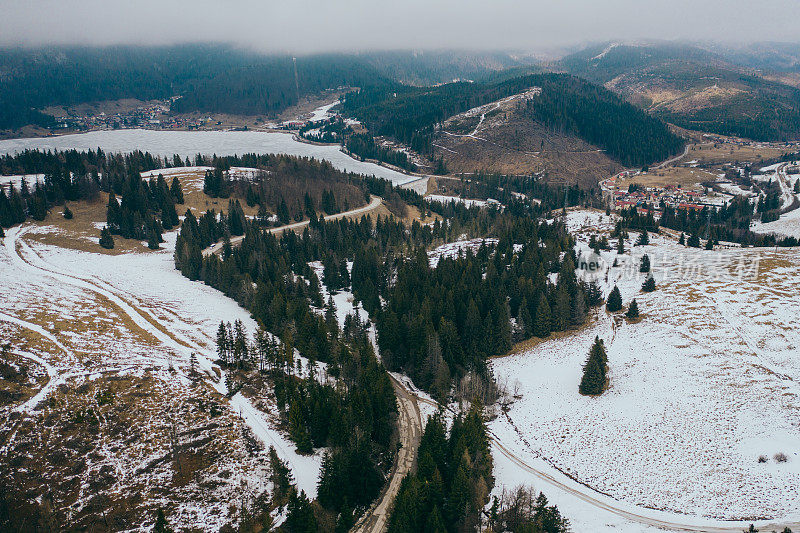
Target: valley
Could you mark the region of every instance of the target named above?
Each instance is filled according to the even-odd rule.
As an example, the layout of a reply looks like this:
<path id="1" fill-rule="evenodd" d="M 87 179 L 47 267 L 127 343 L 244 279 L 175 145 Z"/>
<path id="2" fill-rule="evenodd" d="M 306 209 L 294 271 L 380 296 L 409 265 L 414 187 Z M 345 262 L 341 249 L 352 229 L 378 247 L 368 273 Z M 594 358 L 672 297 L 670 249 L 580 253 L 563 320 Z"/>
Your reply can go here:
<path id="1" fill-rule="evenodd" d="M 542 50 L 349 49 L 347 43 L 315 50 L 327 30 L 358 40 L 336 17 L 340 7 L 279 32 L 277 13 L 265 8 L 259 22 L 270 39 L 302 33 L 308 48 L 270 50 L 214 40 L 216 27 L 200 26 L 211 41 L 121 45 L 0 45 L 0 532 L 298 533 L 523 533 L 790 532 L 800 530 L 800 270 L 800 93 L 796 81 L 800 50 L 796 44 L 644 40 L 583 41 Z M 463 24 L 472 9 L 465 3 L 448 21 Z M 420 33 L 431 20 L 415 16 Z"/>

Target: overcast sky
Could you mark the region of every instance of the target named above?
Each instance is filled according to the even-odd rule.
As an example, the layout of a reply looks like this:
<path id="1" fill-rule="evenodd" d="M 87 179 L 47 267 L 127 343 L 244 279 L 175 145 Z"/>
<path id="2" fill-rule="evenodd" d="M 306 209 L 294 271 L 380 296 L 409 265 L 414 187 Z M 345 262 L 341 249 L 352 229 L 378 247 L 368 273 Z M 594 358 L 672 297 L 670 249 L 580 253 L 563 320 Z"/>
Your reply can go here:
<path id="1" fill-rule="evenodd" d="M 222 41 L 251 46 L 260 50 L 295 53 L 371 49 L 415 49 L 448 48 L 542 50 L 591 41 L 651 39 L 680 39 L 733 42 L 772 41 L 800 41 L 800 0 L 521 0 L 241 0 L 180 0 L 0 0 L 0 44 L 164 44 L 192 41 Z"/>

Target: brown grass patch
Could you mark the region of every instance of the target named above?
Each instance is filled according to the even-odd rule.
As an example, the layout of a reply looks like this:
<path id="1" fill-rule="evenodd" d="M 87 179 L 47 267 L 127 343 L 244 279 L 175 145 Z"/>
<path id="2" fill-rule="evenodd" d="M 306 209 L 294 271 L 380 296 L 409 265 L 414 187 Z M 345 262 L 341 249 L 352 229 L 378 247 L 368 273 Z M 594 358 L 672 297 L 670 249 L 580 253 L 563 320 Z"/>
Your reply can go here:
<path id="1" fill-rule="evenodd" d="M 505 354 L 490 357 L 490 359 L 497 359 L 519 354 L 529 351 L 541 344 L 549 341 L 567 338 L 580 333 L 586 329 L 592 327 L 596 322 L 596 316 L 592 312 L 582 326 L 562 331 L 556 332 L 552 332 L 549 336 L 544 338 L 532 337 L 514 344 L 509 352 Z"/>
<path id="2" fill-rule="evenodd" d="M 645 173 L 627 178 L 619 181 L 620 188 L 626 189 L 628 184 L 637 184 L 646 187 L 655 187 L 662 188 L 669 185 L 676 186 L 680 185 L 683 188 L 688 188 L 697 187 L 702 182 L 716 180 L 716 175 L 698 168 L 678 167 L 669 167 L 662 169 L 655 169 Z"/>
<path id="3" fill-rule="evenodd" d="M 712 143 L 705 142 L 692 145 L 684 160 L 695 160 L 701 165 L 721 165 L 733 162 L 748 163 L 755 163 L 765 160 L 777 158 L 784 154 L 796 151 L 797 147 L 788 147 L 775 144 L 755 145 L 741 145 L 732 142 Z"/>

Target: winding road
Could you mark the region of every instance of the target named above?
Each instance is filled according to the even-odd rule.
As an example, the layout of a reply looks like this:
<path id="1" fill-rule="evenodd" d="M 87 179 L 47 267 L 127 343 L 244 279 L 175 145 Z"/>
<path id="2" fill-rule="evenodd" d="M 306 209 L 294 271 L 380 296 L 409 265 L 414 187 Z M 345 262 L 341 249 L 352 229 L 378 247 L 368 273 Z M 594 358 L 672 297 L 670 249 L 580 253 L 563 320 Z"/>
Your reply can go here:
<path id="1" fill-rule="evenodd" d="M 713 533 L 739 533 L 748 528 L 749 522 L 713 520 L 658 511 L 623 503 L 579 483 L 551 467 L 532 465 L 509 448 L 509 443 L 502 441 L 490 431 L 489 439 L 496 450 L 519 468 L 552 487 L 576 497 L 601 512 L 607 512 L 634 523 L 673 531 Z M 93 291 L 109 299 L 136 324 L 150 333 L 167 346 L 188 357 L 188 352 L 196 350 L 201 355 L 205 350 L 196 343 L 172 331 L 170 327 L 140 308 L 130 297 L 108 283 L 89 276 L 85 277 L 63 271 L 42 259 L 19 238 L 26 231 L 20 227 L 9 231 L 4 241 L 5 248 L 15 263 L 24 268 L 32 268 L 46 273 L 57 281 Z M 392 504 L 399 490 L 403 477 L 413 470 L 423 425 L 419 408 L 420 402 L 438 408 L 438 404 L 420 395 L 392 376 L 392 383 L 398 398 L 398 425 L 401 445 L 392 473 L 380 497 L 354 528 L 358 532 L 378 533 L 385 531 Z M 782 522 L 770 521 L 755 524 L 762 531 L 781 531 L 785 526 L 800 531 L 800 522 Z M 377 208 L 381 201 L 377 196 L 366 206 L 336 215 L 337 218 L 362 213 Z M 269 230 L 276 232 L 303 227 L 308 221 Z M 214 364 L 200 356 L 201 365 L 210 371 Z M 0 319 L 28 327 L 6 314 Z M 51 385 L 47 386 L 48 391 L 62 376 L 51 375 Z M 249 420 L 245 417 L 247 425 L 257 425 L 260 420 Z M 224 387 L 221 377 L 214 387 Z"/>
<path id="2" fill-rule="evenodd" d="M 398 493 L 402 480 L 415 467 L 417 450 L 420 442 L 422 431 L 422 425 L 421 416 L 417 402 L 418 398 L 390 374 L 390 378 L 398 400 L 398 426 L 401 446 L 388 482 L 379 497 L 369 510 L 361 518 L 352 531 L 359 533 L 381 533 L 387 529 L 388 520 L 394 500 Z"/>
<path id="3" fill-rule="evenodd" d="M 382 198 L 378 196 L 371 196 L 371 201 L 365 206 L 328 216 L 324 219 L 327 221 L 337 220 L 345 217 L 367 213 L 378 208 L 382 203 Z M 268 230 L 270 233 L 277 234 L 290 230 L 295 230 L 303 228 L 309 224 L 309 220 L 298 222 L 274 228 Z M 224 242 L 219 242 L 202 251 L 204 257 L 220 253 L 224 245 Z M 230 240 L 232 246 L 239 245 L 245 236 L 234 236 Z"/>
<path id="4" fill-rule="evenodd" d="M 578 498 L 599 510 L 608 512 L 637 524 L 678 532 L 723 533 L 740 533 L 747 530 L 751 522 L 743 521 L 720 521 L 659 511 L 624 503 L 602 494 L 570 478 L 553 467 L 539 467 L 531 465 L 512 451 L 490 430 L 489 439 L 494 448 L 519 468 L 547 484 Z M 787 522 L 769 521 L 756 523 L 756 527 L 764 531 L 782 531 L 786 526 L 796 531 L 800 528 L 800 522 Z M 407 393 L 416 397 L 417 402 L 427 404 L 439 409 L 439 404 L 405 389 Z M 598 522 L 603 519 L 598 516 Z"/>

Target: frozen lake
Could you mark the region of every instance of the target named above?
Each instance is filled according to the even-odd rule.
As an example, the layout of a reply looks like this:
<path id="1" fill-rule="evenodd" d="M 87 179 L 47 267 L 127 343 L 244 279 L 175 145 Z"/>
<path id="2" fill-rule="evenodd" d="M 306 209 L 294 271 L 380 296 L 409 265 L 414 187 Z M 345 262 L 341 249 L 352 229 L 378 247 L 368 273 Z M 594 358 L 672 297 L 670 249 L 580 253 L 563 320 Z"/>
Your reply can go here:
<path id="1" fill-rule="evenodd" d="M 197 153 L 222 156 L 249 153 L 279 153 L 327 160 L 340 170 L 384 178 L 398 185 L 418 179 L 372 163 L 361 162 L 342 153 L 337 146 L 319 146 L 298 142 L 288 133 L 244 131 L 160 131 L 137 129 L 124 129 L 92 132 L 51 137 L 0 140 L 0 154 L 14 153 L 27 149 L 54 150 L 65 150 L 69 149 L 86 150 L 100 148 L 107 152 L 129 152 L 138 149 L 156 155 L 171 157 L 176 154 L 192 158 Z"/>

